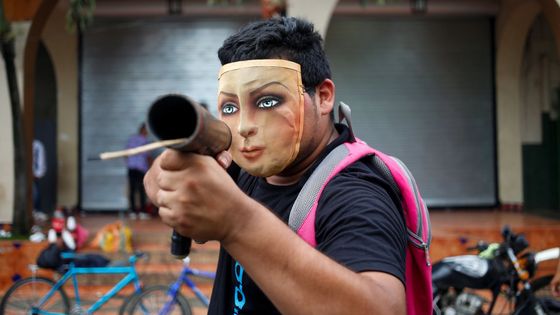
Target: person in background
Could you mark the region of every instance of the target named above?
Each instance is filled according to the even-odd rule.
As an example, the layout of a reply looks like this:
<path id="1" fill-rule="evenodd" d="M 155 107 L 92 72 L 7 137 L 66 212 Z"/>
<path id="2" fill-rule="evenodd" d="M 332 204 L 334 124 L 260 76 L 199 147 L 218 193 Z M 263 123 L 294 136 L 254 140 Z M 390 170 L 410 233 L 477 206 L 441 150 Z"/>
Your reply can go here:
<path id="1" fill-rule="evenodd" d="M 32 171 L 33 175 L 32 192 L 33 211 L 32 212 L 34 224 L 31 228 L 31 234 L 29 239 L 33 242 L 42 242 L 45 238 L 45 234 L 43 233 L 42 226 L 47 222 L 48 218 L 47 211 L 51 209 L 44 209 L 41 205 L 41 194 L 39 182 L 45 175 L 47 171 L 46 155 L 43 143 L 39 139 L 34 139 L 32 143 Z M 5 233 L 0 233 L 0 235 L 8 235 Z"/>
<path id="2" fill-rule="evenodd" d="M 41 209 L 41 196 L 38 182 L 41 178 L 45 176 L 47 170 L 45 149 L 43 144 L 39 139 L 34 139 L 32 145 L 33 161 L 32 168 L 34 179 L 32 192 L 33 198 L 33 207 L 35 211 L 40 211 L 44 213 L 43 209 Z"/>
<path id="3" fill-rule="evenodd" d="M 48 232 L 48 242 L 52 244 L 58 242 L 58 239 L 62 239 L 64 247 L 65 248 L 73 251 L 77 249 L 76 243 L 76 239 L 73 237 L 72 232 L 75 231 L 76 225 L 75 219 L 73 216 L 68 218 L 68 222 L 66 216 L 66 209 L 63 207 L 59 207 L 54 211 L 53 216 L 51 220 L 51 228 Z"/>
<path id="4" fill-rule="evenodd" d="M 133 220 L 137 218 L 144 220 L 149 218 L 149 216 L 146 212 L 146 195 L 143 183 L 144 176 L 151 164 L 151 155 L 147 152 L 127 157 L 126 163 L 127 165 L 127 169 L 129 193 L 129 218 Z M 130 136 L 127 142 L 126 148 L 129 149 L 144 145 L 148 143 L 148 132 L 145 123 L 141 123 L 138 130 L 138 133 Z M 139 198 L 139 205 L 137 205 L 136 200 L 137 194 Z"/>

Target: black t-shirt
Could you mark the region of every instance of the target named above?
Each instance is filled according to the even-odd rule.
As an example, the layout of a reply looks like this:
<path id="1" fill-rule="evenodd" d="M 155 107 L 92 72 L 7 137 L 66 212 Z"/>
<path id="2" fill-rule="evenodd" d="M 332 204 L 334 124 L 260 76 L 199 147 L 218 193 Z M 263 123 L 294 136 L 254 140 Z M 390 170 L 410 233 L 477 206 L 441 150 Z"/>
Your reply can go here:
<path id="1" fill-rule="evenodd" d="M 398 196 L 366 157 L 346 168 L 333 178 L 325 188 L 318 205 L 315 222 L 317 249 L 339 263 L 356 272 L 371 271 L 380 271 L 394 275 L 404 283 L 405 265 L 406 230 Z M 280 314 L 271 302 L 249 277 L 241 266 L 221 247 L 215 282 L 208 314 Z M 350 140 L 350 135 L 346 126 L 336 125 L 341 135 L 334 142 L 330 144 L 315 164 L 297 184 L 286 186 L 277 186 L 269 184 L 262 178 L 254 177 L 242 171 L 236 182 L 246 194 L 265 205 L 286 223 L 292 206 L 305 182 L 322 159 L 338 145 Z"/>

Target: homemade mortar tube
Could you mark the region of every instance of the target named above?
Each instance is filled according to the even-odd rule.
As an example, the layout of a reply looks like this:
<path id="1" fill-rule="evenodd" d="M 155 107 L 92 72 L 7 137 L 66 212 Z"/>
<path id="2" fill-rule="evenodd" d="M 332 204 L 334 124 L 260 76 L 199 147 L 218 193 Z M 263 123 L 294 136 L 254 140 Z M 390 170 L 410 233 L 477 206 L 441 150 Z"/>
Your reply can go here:
<path id="1" fill-rule="evenodd" d="M 231 144 L 231 131 L 227 125 L 210 114 L 204 107 L 187 97 L 179 94 L 168 94 L 157 99 L 151 106 L 148 112 L 147 123 L 152 134 L 161 140 L 165 140 L 184 139 L 167 147 L 182 152 L 190 152 L 204 155 L 215 156 L 219 153 L 228 149 Z M 181 259 L 189 255 L 191 244 L 191 240 L 173 231 L 171 246 L 171 253 L 177 258 Z"/>

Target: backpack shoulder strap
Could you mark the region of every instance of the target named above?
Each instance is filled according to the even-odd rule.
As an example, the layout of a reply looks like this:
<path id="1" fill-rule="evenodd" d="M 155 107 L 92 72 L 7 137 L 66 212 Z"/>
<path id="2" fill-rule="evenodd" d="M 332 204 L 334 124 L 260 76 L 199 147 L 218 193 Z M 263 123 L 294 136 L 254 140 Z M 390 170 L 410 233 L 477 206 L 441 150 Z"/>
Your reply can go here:
<path id="1" fill-rule="evenodd" d="M 345 143 L 338 146 L 330 152 L 314 171 L 304 185 L 292 207 L 289 218 L 288 223 L 291 229 L 295 231 L 307 242 L 313 246 L 316 246 L 315 233 L 315 215 L 320 196 L 328 183 L 338 173 L 349 165 L 367 155 L 373 154 L 374 150 L 360 140 L 353 143 Z"/>
<path id="2" fill-rule="evenodd" d="M 365 142 L 356 138 L 356 142 L 342 144 L 331 151 L 315 170 L 304 185 L 292 207 L 287 224 L 312 246 L 316 246 L 315 233 L 315 219 L 318 203 L 324 189 L 333 177 L 349 165 L 366 156 L 370 155 L 375 166 L 401 198 L 409 241 L 417 247 L 423 249 L 428 256 L 428 249 L 431 242 L 431 229 L 428 210 L 420 195 L 414 179 L 407 167 L 399 159 L 385 154 L 368 146 Z"/>
<path id="3" fill-rule="evenodd" d="M 315 222 L 315 213 L 319 199 L 327 183 L 341 170 L 366 155 L 371 153 L 370 149 L 367 145 L 362 147 L 363 152 L 354 152 L 354 154 L 350 154 L 350 150 L 345 144 L 341 144 L 330 152 L 314 171 L 304 185 L 292 207 L 289 217 L 288 226 L 296 232 L 307 242 L 313 246 L 316 246 L 314 220 Z M 338 108 L 339 122 L 345 120 L 349 128 L 351 144 L 356 142 L 351 123 L 351 111 L 350 107 L 341 101 Z"/>

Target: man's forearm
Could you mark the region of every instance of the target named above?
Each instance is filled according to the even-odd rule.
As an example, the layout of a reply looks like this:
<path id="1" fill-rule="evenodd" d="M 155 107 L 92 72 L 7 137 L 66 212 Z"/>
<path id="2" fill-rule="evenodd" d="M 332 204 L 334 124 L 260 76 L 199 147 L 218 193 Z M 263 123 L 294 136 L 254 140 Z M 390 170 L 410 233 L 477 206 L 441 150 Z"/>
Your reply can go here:
<path id="1" fill-rule="evenodd" d="M 395 277 L 381 273 L 358 274 L 342 266 L 316 250 L 302 240 L 272 213 L 263 206 L 252 200 L 246 200 L 239 217 L 244 221 L 238 230 L 223 240 L 222 245 L 244 268 L 249 275 L 283 314 L 406 314 L 403 284 Z"/>

